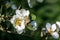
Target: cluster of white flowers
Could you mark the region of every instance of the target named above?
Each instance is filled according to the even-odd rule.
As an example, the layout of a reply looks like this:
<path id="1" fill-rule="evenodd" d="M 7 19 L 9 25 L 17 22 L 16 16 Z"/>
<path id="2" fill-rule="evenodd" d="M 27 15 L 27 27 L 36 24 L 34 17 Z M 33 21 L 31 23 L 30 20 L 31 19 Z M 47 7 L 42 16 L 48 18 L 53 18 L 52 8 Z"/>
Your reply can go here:
<path id="1" fill-rule="evenodd" d="M 25 27 L 25 21 L 28 21 L 24 19 L 27 17 L 29 17 L 29 10 L 21 9 L 22 10 L 17 9 L 16 11 L 16 15 L 14 15 L 10 21 L 12 23 L 18 34 L 20 34 L 24 31 Z"/>
<path id="2" fill-rule="evenodd" d="M 46 25 L 47 32 L 51 34 L 53 38 L 57 39 L 58 37 L 59 39 L 59 32 L 58 34 L 60 27 L 60 22 L 58 20 L 56 23 L 51 25 L 52 24 L 48 23 Z M 58 31 L 57 32 L 57 30 L 58 30 Z"/>

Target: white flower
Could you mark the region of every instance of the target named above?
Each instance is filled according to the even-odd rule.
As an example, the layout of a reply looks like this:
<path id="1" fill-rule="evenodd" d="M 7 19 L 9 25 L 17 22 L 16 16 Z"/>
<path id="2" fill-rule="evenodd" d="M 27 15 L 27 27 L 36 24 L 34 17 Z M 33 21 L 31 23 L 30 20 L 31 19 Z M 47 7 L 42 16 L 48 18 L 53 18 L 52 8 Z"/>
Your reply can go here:
<path id="1" fill-rule="evenodd" d="M 29 10 L 21 9 L 22 10 L 17 9 L 16 11 L 16 15 L 18 15 L 22 17 L 24 17 L 29 16 L 30 12 L 29 14 Z"/>
<path id="2" fill-rule="evenodd" d="M 59 38 L 59 36 L 58 32 L 54 31 L 58 28 L 56 28 L 56 24 L 52 24 L 52 25 L 49 23 L 47 23 L 46 26 L 47 31 L 54 37 L 52 38 L 57 38 L 55 39 Z"/>
<path id="3" fill-rule="evenodd" d="M 32 21 L 30 24 L 33 26 L 32 29 L 33 31 L 37 30 L 37 25 L 36 21 Z"/>
<path id="4" fill-rule="evenodd" d="M 19 17 L 19 15 L 14 15 L 12 19 L 9 21 L 12 23 L 18 34 L 20 34 L 24 31 L 21 31 L 25 29 L 25 26 L 23 18 Z"/>
<path id="5" fill-rule="evenodd" d="M 29 10 L 21 9 L 22 10 L 17 9 L 16 11 L 16 15 L 14 15 L 10 21 L 12 23 L 18 34 L 20 34 L 24 31 L 26 23 L 27 20 L 29 16 Z M 26 18 L 27 16 L 27 19 Z"/>
<path id="6" fill-rule="evenodd" d="M 60 29 L 60 22 L 58 20 L 56 23 Z"/>
<path id="7" fill-rule="evenodd" d="M 52 25 L 49 23 L 47 23 L 46 26 L 47 30 L 50 31 L 55 31 L 56 29 L 56 24 L 52 24 Z"/>
<path id="8" fill-rule="evenodd" d="M 57 39 L 58 37 L 59 39 L 59 34 L 56 32 L 55 32 L 51 34 L 53 38 Z"/>

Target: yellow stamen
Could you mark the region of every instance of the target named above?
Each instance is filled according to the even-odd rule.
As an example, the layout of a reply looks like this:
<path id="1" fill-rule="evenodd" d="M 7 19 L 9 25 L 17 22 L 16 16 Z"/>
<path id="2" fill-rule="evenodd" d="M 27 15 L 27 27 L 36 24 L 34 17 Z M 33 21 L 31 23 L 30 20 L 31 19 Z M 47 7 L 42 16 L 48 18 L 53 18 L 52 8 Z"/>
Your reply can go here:
<path id="1" fill-rule="evenodd" d="M 16 25 L 21 26 L 21 22 L 22 20 L 18 18 L 16 18 L 14 22 L 15 22 L 15 26 L 18 26 Z"/>
<path id="2" fill-rule="evenodd" d="M 52 35 L 53 32 L 51 28 L 47 31 Z"/>

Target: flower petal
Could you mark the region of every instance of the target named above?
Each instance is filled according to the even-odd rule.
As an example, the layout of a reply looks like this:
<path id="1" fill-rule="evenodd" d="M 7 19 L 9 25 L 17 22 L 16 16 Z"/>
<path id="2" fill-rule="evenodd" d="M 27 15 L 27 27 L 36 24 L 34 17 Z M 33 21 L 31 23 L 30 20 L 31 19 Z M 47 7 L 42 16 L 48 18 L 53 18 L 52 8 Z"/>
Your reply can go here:
<path id="1" fill-rule="evenodd" d="M 53 38 L 57 39 L 58 37 L 59 39 L 59 34 L 57 32 L 53 32 L 55 33 L 52 33 Z"/>
<path id="2" fill-rule="evenodd" d="M 24 29 L 25 29 L 24 19 L 21 24 L 21 28 Z"/>
<path id="3" fill-rule="evenodd" d="M 22 10 L 17 9 L 16 11 L 16 15 L 22 16 L 21 11 Z"/>
<path id="4" fill-rule="evenodd" d="M 60 22 L 58 20 L 56 23 L 60 29 Z"/>
<path id="5" fill-rule="evenodd" d="M 20 29 L 21 30 L 18 29 L 16 30 L 18 34 L 22 34 L 23 32 L 23 28 L 22 30 Z"/>
<path id="6" fill-rule="evenodd" d="M 52 24 L 51 28 L 53 32 L 54 31 L 56 30 L 56 24 Z"/>
<path id="7" fill-rule="evenodd" d="M 17 26 L 15 27 L 18 34 L 24 33 L 23 32 L 23 31 L 25 28 L 26 27 L 24 26 Z M 23 29 L 22 27 L 24 27 Z"/>
<path id="8" fill-rule="evenodd" d="M 13 25 L 15 18 L 16 15 L 14 15 L 10 21 Z"/>
<path id="9" fill-rule="evenodd" d="M 29 16 L 29 10 L 27 10 L 25 15 L 28 16 Z"/>
<path id="10" fill-rule="evenodd" d="M 21 13 L 23 17 L 24 16 L 25 18 L 25 16 L 29 16 L 29 10 L 21 9 Z"/>
<path id="11" fill-rule="evenodd" d="M 48 31 L 51 27 L 51 24 L 50 23 L 46 23 L 46 27 Z"/>
<path id="12" fill-rule="evenodd" d="M 31 0 L 27 0 L 29 7 L 32 8 Z"/>

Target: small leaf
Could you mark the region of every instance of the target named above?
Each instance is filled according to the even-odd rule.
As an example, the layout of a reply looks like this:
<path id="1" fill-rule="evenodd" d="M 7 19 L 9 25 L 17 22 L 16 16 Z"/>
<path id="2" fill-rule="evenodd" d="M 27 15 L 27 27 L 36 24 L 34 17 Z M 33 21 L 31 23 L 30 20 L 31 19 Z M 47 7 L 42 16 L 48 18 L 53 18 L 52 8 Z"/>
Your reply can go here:
<path id="1" fill-rule="evenodd" d="M 31 14 L 32 21 L 33 20 L 37 19 L 35 18 L 37 17 L 33 14 Z"/>

